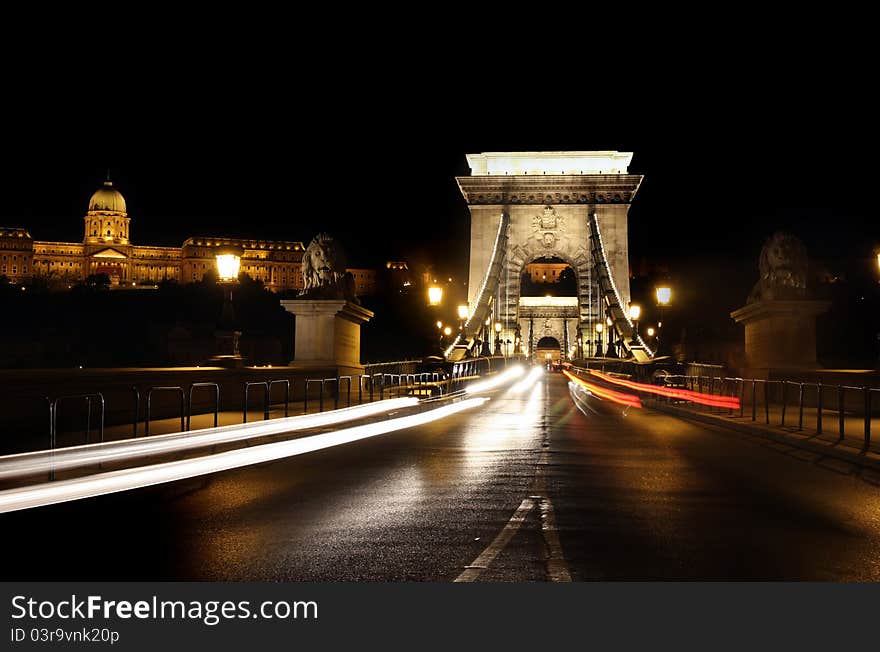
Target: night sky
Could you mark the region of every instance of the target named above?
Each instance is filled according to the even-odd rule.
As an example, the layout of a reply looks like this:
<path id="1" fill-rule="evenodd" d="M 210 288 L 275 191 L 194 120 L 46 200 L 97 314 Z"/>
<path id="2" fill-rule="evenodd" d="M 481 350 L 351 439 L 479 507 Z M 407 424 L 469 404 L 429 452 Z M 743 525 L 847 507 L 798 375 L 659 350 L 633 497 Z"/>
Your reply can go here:
<path id="1" fill-rule="evenodd" d="M 0 224 L 27 227 L 35 238 L 80 241 L 88 197 L 102 182 L 107 168 L 128 202 L 134 244 L 179 245 L 188 235 L 234 235 L 306 241 L 321 229 L 335 234 L 348 249 L 352 264 L 373 265 L 392 258 L 430 262 L 454 272 L 465 269 L 469 216 L 453 177 L 467 173 L 465 153 L 485 151 L 617 149 L 636 153 L 629 171 L 646 175 L 630 214 L 631 258 L 670 264 L 687 259 L 717 260 L 756 259 L 763 240 L 778 228 L 789 228 L 805 241 L 811 256 L 831 265 L 871 271 L 871 252 L 880 242 L 874 191 L 873 114 L 855 79 L 773 68 L 757 79 L 748 71 L 731 69 L 708 80 L 698 74 L 666 76 L 660 83 L 645 70 L 616 91 L 596 94 L 556 85 L 527 84 L 497 93 L 489 85 L 476 89 L 449 75 L 414 84 L 411 79 L 350 77 L 348 85 L 309 77 L 285 82 L 293 95 L 254 84 L 246 91 L 217 77 L 180 80 L 161 91 L 126 84 L 129 101 L 88 104 L 60 91 L 56 102 L 18 105 L 2 143 L 2 202 Z"/>

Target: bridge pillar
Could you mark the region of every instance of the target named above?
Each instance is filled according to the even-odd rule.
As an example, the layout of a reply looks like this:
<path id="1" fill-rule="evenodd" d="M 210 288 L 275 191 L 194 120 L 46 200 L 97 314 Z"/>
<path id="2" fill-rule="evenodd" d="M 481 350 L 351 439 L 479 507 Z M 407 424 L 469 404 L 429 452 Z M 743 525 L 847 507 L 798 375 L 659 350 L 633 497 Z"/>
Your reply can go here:
<path id="1" fill-rule="evenodd" d="M 335 368 L 339 375 L 350 375 L 363 373 L 363 367 L 360 361 L 360 327 L 374 316 L 373 312 L 353 303 L 340 299 L 294 299 L 281 301 L 281 305 L 288 311 L 295 315 L 295 355 L 291 365 L 303 367 Z"/>

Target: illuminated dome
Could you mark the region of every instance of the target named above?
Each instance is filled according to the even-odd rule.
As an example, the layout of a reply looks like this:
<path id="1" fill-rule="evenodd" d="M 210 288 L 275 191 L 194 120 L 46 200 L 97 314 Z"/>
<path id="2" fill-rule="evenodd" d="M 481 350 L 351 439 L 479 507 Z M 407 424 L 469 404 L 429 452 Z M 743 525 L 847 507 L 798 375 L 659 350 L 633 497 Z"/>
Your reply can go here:
<path id="1" fill-rule="evenodd" d="M 88 211 L 100 211 L 126 213 L 126 204 L 123 196 L 119 191 L 114 188 L 111 181 L 107 180 L 92 196 L 89 202 Z"/>

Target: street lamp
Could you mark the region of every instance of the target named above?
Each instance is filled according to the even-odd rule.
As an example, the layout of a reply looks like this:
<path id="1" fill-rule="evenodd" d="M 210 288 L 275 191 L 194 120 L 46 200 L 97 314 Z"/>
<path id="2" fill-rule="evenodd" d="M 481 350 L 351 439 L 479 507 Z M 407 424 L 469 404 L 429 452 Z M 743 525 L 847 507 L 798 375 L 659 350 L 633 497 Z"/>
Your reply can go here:
<path id="1" fill-rule="evenodd" d="M 496 322 L 494 326 L 496 334 L 495 339 L 495 350 L 494 355 L 498 356 L 502 355 L 500 334 L 502 329 L 502 325 L 500 322 Z"/>
<path id="2" fill-rule="evenodd" d="M 614 342 L 614 336 L 613 321 L 609 314 L 606 319 L 607 343 L 606 353 L 607 357 L 616 357 L 616 354 Z"/>
<path id="3" fill-rule="evenodd" d="M 481 357 L 487 357 L 491 356 L 490 334 L 491 332 L 491 317 L 487 317 L 483 326 L 481 326 L 482 337 L 482 341 L 480 353 Z"/>
<path id="4" fill-rule="evenodd" d="M 655 333 L 655 329 L 652 327 L 648 327 L 646 332 L 649 337 L 653 337 Z"/>
<path id="5" fill-rule="evenodd" d="M 595 324 L 596 336 L 596 349 L 595 353 L 596 357 L 603 357 L 602 346 L 602 340 L 601 335 L 603 331 L 603 323 L 599 322 Z"/>
<path id="6" fill-rule="evenodd" d="M 223 290 L 223 303 L 219 322 L 215 334 L 216 353 L 210 362 L 222 366 L 240 366 L 244 363 L 239 350 L 239 342 L 241 331 L 236 329 L 234 309 L 232 299 L 233 288 L 238 282 L 238 277 L 243 250 L 241 246 L 229 245 L 218 248 L 215 258 L 219 284 Z"/>
<path id="7" fill-rule="evenodd" d="M 662 287 L 657 287 L 655 291 L 658 305 L 662 306 L 666 306 L 670 303 L 671 299 L 671 288 L 666 286 L 660 286 Z"/>
<path id="8" fill-rule="evenodd" d="M 632 339 L 633 343 L 638 342 L 638 322 L 641 312 L 641 307 L 637 304 L 630 304 L 629 311 L 629 317 L 633 324 L 633 335 Z"/>
<path id="9" fill-rule="evenodd" d="M 459 318 L 460 325 L 459 326 L 461 331 L 463 332 L 464 324 L 468 317 L 468 305 L 459 305 L 457 309 L 457 313 Z"/>
<path id="10" fill-rule="evenodd" d="M 657 327 L 656 350 L 656 354 L 660 356 L 661 342 L 661 332 L 664 314 L 664 310 L 671 302 L 671 288 L 667 286 L 661 286 L 656 288 L 656 296 L 659 309 L 659 318 Z"/>
<path id="11" fill-rule="evenodd" d="M 441 304 L 442 300 L 443 291 L 442 287 L 438 286 L 430 286 L 428 289 L 428 297 L 429 305 L 433 306 L 437 306 Z"/>

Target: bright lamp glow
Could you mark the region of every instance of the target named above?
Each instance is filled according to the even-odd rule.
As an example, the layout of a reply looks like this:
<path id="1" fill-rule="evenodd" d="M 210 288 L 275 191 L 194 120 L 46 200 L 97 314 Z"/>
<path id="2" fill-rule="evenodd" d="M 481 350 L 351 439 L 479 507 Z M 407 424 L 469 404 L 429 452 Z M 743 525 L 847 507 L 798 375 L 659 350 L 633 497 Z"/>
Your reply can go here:
<path id="1" fill-rule="evenodd" d="M 611 327 L 613 324 L 613 322 L 610 316 L 606 317 L 606 322 L 607 326 Z"/>
<path id="2" fill-rule="evenodd" d="M 496 322 L 495 325 L 495 331 L 498 333 L 500 333 L 502 329 L 502 325 L 500 322 Z"/>
<path id="3" fill-rule="evenodd" d="M 598 323 L 595 325 L 595 329 L 597 333 L 602 333 L 603 331 L 603 325 L 602 323 Z"/>
<path id="4" fill-rule="evenodd" d="M 438 320 L 436 323 L 436 325 L 438 329 L 442 329 L 443 327 L 443 326 L 442 322 Z"/>
<path id="5" fill-rule="evenodd" d="M 464 320 L 468 318 L 468 305 L 459 305 L 457 309 L 459 319 Z"/>
<path id="6" fill-rule="evenodd" d="M 664 306 L 669 304 L 671 300 L 671 288 L 667 287 L 657 287 L 656 290 L 656 296 L 658 304 Z"/>
<path id="7" fill-rule="evenodd" d="M 437 305 L 441 304 L 443 291 L 441 287 L 437 286 L 432 286 L 428 288 L 428 297 L 430 305 Z"/>
<path id="8" fill-rule="evenodd" d="M 629 310 L 629 316 L 631 320 L 636 321 L 638 320 L 640 316 L 641 310 L 640 306 L 636 304 L 631 304 Z"/>
<path id="9" fill-rule="evenodd" d="M 446 336 L 447 336 L 451 335 L 452 331 L 451 327 L 447 326 L 446 326 L 443 331 Z"/>
<path id="10" fill-rule="evenodd" d="M 655 329 L 653 327 L 649 327 L 647 330 L 647 334 L 649 337 L 653 337 L 655 333 Z"/>
<path id="11" fill-rule="evenodd" d="M 216 255 L 216 262 L 218 274 L 221 281 L 232 281 L 238 278 L 240 267 L 240 255 L 226 253 Z"/>

